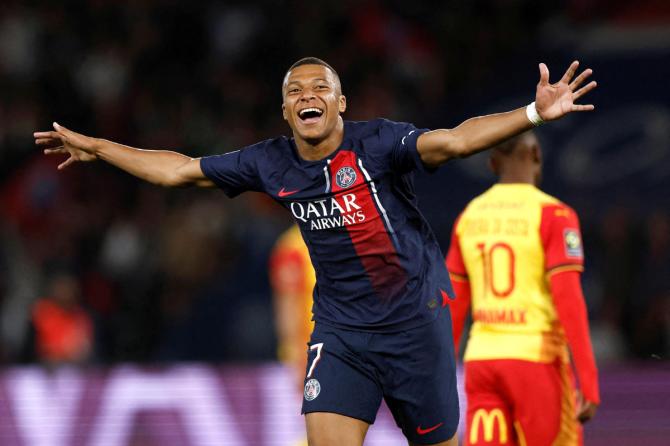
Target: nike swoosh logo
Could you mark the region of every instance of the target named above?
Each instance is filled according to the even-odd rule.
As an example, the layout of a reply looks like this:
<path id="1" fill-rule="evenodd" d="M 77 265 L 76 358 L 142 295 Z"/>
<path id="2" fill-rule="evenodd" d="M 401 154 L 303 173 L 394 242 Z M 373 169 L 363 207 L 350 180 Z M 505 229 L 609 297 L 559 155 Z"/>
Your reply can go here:
<path id="1" fill-rule="evenodd" d="M 441 422 L 440 423 L 434 426 L 424 429 L 422 429 L 419 425 L 416 430 L 418 435 L 424 435 L 429 433 L 437 429 L 443 425 L 445 423 Z"/>
<path id="2" fill-rule="evenodd" d="M 278 196 L 280 197 L 284 197 L 289 196 L 298 192 L 300 190 L 287 191 L 283 188 L 278 192 Z"/>

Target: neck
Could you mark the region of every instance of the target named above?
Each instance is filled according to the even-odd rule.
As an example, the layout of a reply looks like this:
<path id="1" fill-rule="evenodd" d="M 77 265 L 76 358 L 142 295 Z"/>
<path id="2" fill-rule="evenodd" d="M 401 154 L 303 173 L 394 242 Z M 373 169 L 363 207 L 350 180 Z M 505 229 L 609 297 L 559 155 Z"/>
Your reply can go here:
<path id="1" fill-rule="evenodd" d="M 342 142 L 344 134 L 344 126 L 342 118 L 338 116 L 338 121 L 333 129 L 326 138 L 316 141 L 306 140 L 300 137 L 294 132 L 294 138 L 297 150 L 301 158 L 308 161 L 317 161 L 325 158 L 338 149 Z"/>
<path id="2" fill-rule="evenodd" d="M 505 184 L 518 183 L 535 185 L 535 175 L 532 171 L 526 170 L 517 170 L 519 171 L 511 170 L 505 171 L 501 173 L 499 179 L 498 183 Z"/>

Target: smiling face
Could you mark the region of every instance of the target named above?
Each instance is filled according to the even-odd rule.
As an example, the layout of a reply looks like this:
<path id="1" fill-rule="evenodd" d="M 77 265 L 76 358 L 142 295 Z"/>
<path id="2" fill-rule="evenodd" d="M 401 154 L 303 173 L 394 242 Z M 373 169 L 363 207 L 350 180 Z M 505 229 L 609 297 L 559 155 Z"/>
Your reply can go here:
<path id="1" fill-rule="evenodd" d="M 283 116 L 291 128 L 296 139 L 302 139 L 313 146 L 329 138 L 335 130 L 340 119 L 340 114 L 346 110 L 346 99 L 341 93 L 341 88 L 338 77 L 326 66 L 311 64 L 297 66 L 288 72 L 284 80 L 282 91 L 284 101 L 282 105 Z"/>

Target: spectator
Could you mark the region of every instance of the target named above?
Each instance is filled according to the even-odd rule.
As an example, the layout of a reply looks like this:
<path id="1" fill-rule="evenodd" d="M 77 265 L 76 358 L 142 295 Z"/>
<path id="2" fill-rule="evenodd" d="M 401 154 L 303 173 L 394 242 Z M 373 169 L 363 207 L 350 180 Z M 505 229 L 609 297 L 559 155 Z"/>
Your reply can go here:
<path id="1" fill-rule="evenodd" d="M 34 331 L 33 340 L 33 346 L 36 359 L 45 364 L 52 365 L 87 362 L 92 356 L 93 336 L 94 332 L 91 318 L 80 304 L 80 289 L 76 278 L 68 274 L 60 273 L 50 280 L 48 295 L 37 300 L 32 310 L 31 327 Z"/>

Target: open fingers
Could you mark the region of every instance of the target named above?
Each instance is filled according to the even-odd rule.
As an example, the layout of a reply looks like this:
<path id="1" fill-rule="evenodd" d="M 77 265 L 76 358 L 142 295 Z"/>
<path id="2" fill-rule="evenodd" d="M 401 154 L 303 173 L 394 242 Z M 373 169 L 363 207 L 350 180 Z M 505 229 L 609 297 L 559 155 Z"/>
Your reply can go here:
<path id="1" fill-rule="evenodd" d="M 36 140 L 39 139 L 56 139 L 60 140 L 64 139 L 63 135 L 55 131 L 45 131 L 41 132 L 34 132 L 33 135 Z"/>
<path id="2" fill-rule="evenodd" d="M 597 82 L 596 81 L 592 81 L 586 85 L 575 92 L 573 94 L 573 101 L 575 101 L 585 94 L 592 90 L 597 86 Z"/>
<path id="3" fill-rule="evenodd" d="M 548 85 L 549 83 L 549 72 L 548 68 L 545 63 L 540 63 L 539 65 L 540 77 L 539 85 Z"/>
<path id="4" fill-rule="evenodd" d="M 579 62 L 575 60 L 570 65 L 561 79 L 561 82 L 569 83 L 570 81 L 574 75 L 579 65 Z"/>
<path id="5" fill-rule="evenodd" d="M 571 110 L 572 111 L 591 111 L 595 109 L 595 106 L 592 104 L 584 104 L 586 105 L 578 104 L 573 104 Z"/>
<path id="6" fill-rule="evenodd" d="M 70 156 L 66 161 L 62 163 L 58 166 L 58 170 L 61 170 L 72 164 L 76 161 L 74 157 Z"/>
<path id="7" fill-rule="evenodd" d="M 37 138 L 39 139 L 35 139 L 35 144 L 41 146 L 47 146 L 54 147 L 63 145 L 63 141 L 59 139 L 47 138 Z"/>
<path id="8" fill-rule="evenodd" d="M 576 77 L 569 85 L 569 87 L 571 91 L 575 91 L 584 80 L 591 75 L 593 71 L 590 68 L 585 70 Z"/>
<path id="9" fill-rule="evenodd" d="M 68 153 L 66 149 L 62 146 L 57 147 L 53 148 L 48 148 L 43 151 L 43 153 L 47 155 L 60 154 L 64 154 Z"/>

